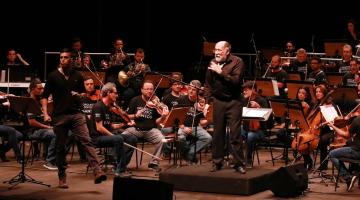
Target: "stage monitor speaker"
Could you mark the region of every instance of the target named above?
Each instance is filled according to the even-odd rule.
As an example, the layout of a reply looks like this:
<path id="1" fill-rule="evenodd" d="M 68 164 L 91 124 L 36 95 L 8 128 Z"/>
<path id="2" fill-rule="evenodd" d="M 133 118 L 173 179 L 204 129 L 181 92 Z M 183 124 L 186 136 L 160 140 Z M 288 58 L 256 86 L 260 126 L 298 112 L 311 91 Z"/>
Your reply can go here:
<path id="1" fill-rule="evenodd" d="M 169 200 L 173 200 L 173 184 L 168 183 L 160 181 L 152 180 L 141 179 L 125 178 L 121 178 L 115 177 L 113 185 L 113 200 L 139 200 L 146 199 Z"/>
<path id="2" fill-rule="evenodd" d="M 271 175 L 270 189 L 274 194 L 275 196 L 284 197 L 294 197 L 304 193 L 302 192 L 308 188 L 308 178 L 307 171 L 304 166 L 302 162 L 298 164 L 292 165 L 280 168 Z"/>

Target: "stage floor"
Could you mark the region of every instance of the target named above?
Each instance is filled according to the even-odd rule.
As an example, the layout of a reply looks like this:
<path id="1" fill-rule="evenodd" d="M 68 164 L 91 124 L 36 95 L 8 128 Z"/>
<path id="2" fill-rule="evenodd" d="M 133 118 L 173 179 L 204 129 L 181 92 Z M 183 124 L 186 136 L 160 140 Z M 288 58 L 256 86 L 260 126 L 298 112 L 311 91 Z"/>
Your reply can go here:
<path id="1" fill-rule="evenodd" d="M 102 184 L 96 185 L 93 182 L 93 174 L 85 175 L 87 164 L 78 162 L 78 156 L 75 155 L 73 161 L 69 162 L 70 166 L 68 170 L 68 183 L 70 188 L 66 190 L 57 188 L 58 180 L 56 171 L 50 171 L 42 167 L 43 161 L 36 161 L 33 165 L 26 167 L 26 174 L 37 180 L 42 181 L 47 184 L 51 184 L 50 188 L 43 186 L 30 183 L 21 183 L 12 190 L 8 190 L 9 185 L 2 182 L 8 180 L 19 173 L 20 165 L 13 161 L 5 163 L 0 161 L 0 199 L 11 200 L 63 200 L 67 199 L 86 200 L 92 199 L 111 200 L 113 187 L 113 174 L 109 172 L 108 180 Z M 321 178 L 316 178 L 317 174 L 309 174 L 310 181 L 309 189 L 301 199 L 345 200 L 358 198 L 360 195 L 360 190 L 356 184 L 351 192 L 346 192 L 346 183 L 340 183 L 340 187 L 334 192 L 334 184 L 328 181 L 328 186 L 321 182 Z M 270 190 L 263 191 L 249 196 L 220 194 L 216 193 L 210 193 L 196 192 L 173 190 L 177 200 L 181 199 L 186 200 L 227 200 L 250 199 L 277 199 Z M 154 172 L 147 169 L 147 163 L 149 158 L 145 155 L 143 163 L 139 169 L 135 169 L 135 155 L 129 166 L 133 172 L 134 178 L 158 180 L 159 178 Z M 250 171 L 265 170 L 275 170 L 285 165 L 283 161 L 275 161 L 275 166 L 272 166 L 271 162 L 264 162 L 270 158 L 269 150 L 263 149 L 259 151 L 260 157 L 260 167 L 255 161 L 255 167 Z M 211 154 L 209 153 L 203 155 L 203 164 L 191 167 L 207 170 L 210 165 Z M 165 170 L 173 167 L 166 161 L 162 161 L 160 166 Z M 153 152 L 151 145 L 145 145 L 145 151 Z M 279 155 L 281 150 L 275 150 L 275 155 Z M 229 169 L 229 174 L 236 173 Z M 8 158 L 13 159 L 10 152 Z M 182 167 L 184 171 L 187 167 Z M 137 193 L 142 191 L 133 191 Z M 148 199 L 157 199 L 150 197 Z M 331 170 L 327 171 L 331 174 Z M 331 168 L 331 164 L 328 165 Z"/>

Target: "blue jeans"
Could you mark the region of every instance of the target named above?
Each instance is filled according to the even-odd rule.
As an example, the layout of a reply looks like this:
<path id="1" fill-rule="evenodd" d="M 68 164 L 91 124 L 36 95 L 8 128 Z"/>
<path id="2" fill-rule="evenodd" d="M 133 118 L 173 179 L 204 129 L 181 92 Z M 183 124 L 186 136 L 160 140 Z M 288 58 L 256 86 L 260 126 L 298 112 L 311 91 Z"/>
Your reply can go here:
<path id="1" fill-rule="evenodd" d="M 46 142 L 47 144 L 47 152 L 46 161 L 50 163 L 55 164 L 56 160 L 55 142 L 56 138 L 55 134 L 53 130 L 54 129 L 37 129 L 39 130 L 35 130 L 32 134 L 30 134 L 29 138 L 33 140 L 41 140 Z"/>
<path id="2" fill-rule="evenodd" d="M 17 157 L 18 160 L 21 156 L 21 153 L 18 144 L 19 140 L 23 137 L 22 133 L 21 133 L 14 128 L 9 126 L 1 125 L 0 126 L 0 136 L 3 136 L 7 138 L 8 142 L 2 146 L 2 150 L 6 153 L 8 151 L 12 148 L 16 157 Z"/>
<path id="3" fill-rule="evenodd" d="M 355 151 L 350 147 L 343 147 L 341 148 L 335 149 L 329 152 L 329 156 L 334 165 L 339 171 L 339 175 L 345 178 L 345 179 L 349 179 L 351 178 L 351 174 L 349 172 L 346 168 L 343 162 L 341 162 L 338 158 L 340 157 L 345 158 L 356 159 L 360 159 L 360 152 L 356 151 Z"/>
<path id="4" fill-rule="evenodd" d="M 189 150 L 185 158 L 187 160 L 193 160 L 195 153 L 196 153 L 200 151 L 205 147 L 210 144 L 212 140 L 212 136 L 204 129 L 200 126 L 198 126 L 192 128 L 192 133 L 189 135 L 196 137 L 196 152 L 195 151 L 195 143 L 191 142 L 189 144 L 186 140 L 187 133 L 186 135 L 181 127 L 178 131 L 178 137 L 179 141 L 186 143 L 189 145 Z M 196 132 L 196 136 L 195 133 L 195 128 L 197 128 Z"/>
<path id="5" fill-rule="evenodd" d="M 256 142 L 264 138 L 265 136 L 263 130 L 251 131 L 245 131 L 242 125 L 241 130 L 241 135 L 247 139 L 247 162 L 251 161 L 252 159 L 252 155 L 255 148 L 255 146 Z"/>
<path id="6" fill-rule="evenodd" d="M 95 144 L 98 147 L 113 147 L 113 154 L 116 159 L 117 166 L 116 167 L 116 172 L 120 173 L 125 171 L 127 166 L 131 159 L 134 149 L 128 147 L 124 147 L 124 142 L 136 147 L 137 139 L 135 136 L 131 135 L 114 135 L 112 136 L 100 136 L 96 139 Z"/>

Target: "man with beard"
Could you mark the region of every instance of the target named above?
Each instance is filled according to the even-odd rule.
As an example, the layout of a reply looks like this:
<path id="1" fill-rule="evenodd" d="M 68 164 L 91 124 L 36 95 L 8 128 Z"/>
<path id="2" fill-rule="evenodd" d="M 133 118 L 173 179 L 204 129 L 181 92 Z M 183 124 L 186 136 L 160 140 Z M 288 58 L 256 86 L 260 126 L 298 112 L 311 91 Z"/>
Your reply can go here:
<path id="1" fill-rule="evenodd" d="M 210 171 L 213 172 L 220 170 L 222 167 L 225 154 L 224 150 L 225 140 L 226 126 L 230 127 L 229 144 L 230 153 L 234 156 L 234 170 L 243 174 L 246 173 L 244 168 L 245 164 L 244 156 L 242 148 L 243 140 L 241 136 L 241 121 L 242 113 L 238 111 L 242 107 L 241 100 L 241 86 L 244 69 L 244 64 L 241 58 L 230 54 L 231 46 L 227 41 L 221 41 L 216 43 L 214 51 L 215 58 L 211 60 L 207 71 L 205 80 L 206 102 L 213 101 L 213 111 L 214 119 L 213 150 L 212 148 L 213 165 Z M 207 109 L 203 111 L 206 113 Z"/>

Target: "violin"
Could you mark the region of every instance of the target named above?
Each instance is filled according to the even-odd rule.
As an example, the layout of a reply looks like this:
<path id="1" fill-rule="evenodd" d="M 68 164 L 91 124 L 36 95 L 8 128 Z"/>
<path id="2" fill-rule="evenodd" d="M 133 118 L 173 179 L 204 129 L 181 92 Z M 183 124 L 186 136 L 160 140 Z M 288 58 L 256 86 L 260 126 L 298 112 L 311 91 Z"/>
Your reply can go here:
<path id="1" fill-rule="evenodd" d="M 159 114 L 162 114 L 164 112 L 169 112 L 168 106 L 165 104 L 159 101 L 161 100 L 156 96 L 153 96 L 152 99 L 146 102 L 146 107 L 151 108 L 155 108 Z"/>
<path id="2" fill-rule="evenodd" d="M 110 111 L 119 116 L 126 122 L 128 123 L 132 121 L 131 120 L 127 113 L 123 110 L 117 105 L 115 104 L 117 103 L 113 103 L 110 108 Z"/>
<path id="3" fill-rule="evenodd" d="M 89 94 L 87 92 L 85 96 L 91 100 L 94 101 L 96 101 L 100 100 L 101 96 L 101 91 L 99 90 L 95 90 Z"/>

